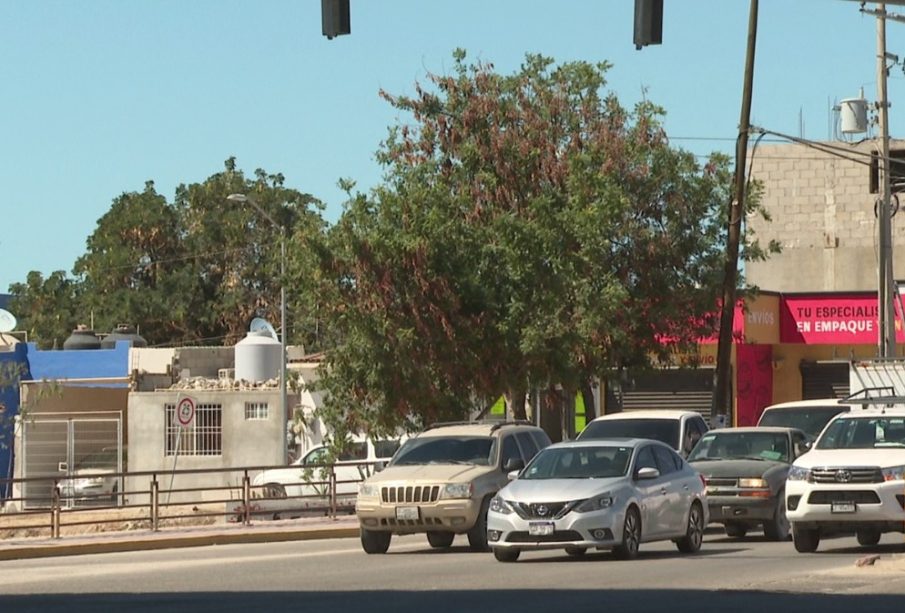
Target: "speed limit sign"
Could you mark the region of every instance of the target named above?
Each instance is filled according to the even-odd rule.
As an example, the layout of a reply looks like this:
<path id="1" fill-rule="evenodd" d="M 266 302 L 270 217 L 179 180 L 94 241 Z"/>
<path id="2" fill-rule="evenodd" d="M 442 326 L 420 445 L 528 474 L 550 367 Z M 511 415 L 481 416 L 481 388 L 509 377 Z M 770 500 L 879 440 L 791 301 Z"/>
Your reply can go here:
<path id="1" fill-rule="evenodd" d="M 175 419 L 179 426 L 183 427 L 187 427 L 191 426 L 194 420 L 196 411 L 195 400 L 190 397 L 183 397 L 177 402 L 175 414 Z"/>

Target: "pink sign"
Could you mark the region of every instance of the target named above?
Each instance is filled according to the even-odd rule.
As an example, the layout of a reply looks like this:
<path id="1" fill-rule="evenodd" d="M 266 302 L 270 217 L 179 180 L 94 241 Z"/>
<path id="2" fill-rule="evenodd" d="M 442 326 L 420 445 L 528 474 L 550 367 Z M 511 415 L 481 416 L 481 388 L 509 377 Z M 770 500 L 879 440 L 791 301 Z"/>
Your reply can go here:
<path id="1" fill-rule="evenodd" d="M 877 330 L 878 305 L 876 293 L 859 293 L 857 294 L 843 294 L 800 296 L 782 296 L 780 307 L 780 343 L 825 344 L 876 344 L 878 335 Z M 902 332 L 900 322 L 896 321 L 897 339 L 902 340 L 905 336 Z"/>

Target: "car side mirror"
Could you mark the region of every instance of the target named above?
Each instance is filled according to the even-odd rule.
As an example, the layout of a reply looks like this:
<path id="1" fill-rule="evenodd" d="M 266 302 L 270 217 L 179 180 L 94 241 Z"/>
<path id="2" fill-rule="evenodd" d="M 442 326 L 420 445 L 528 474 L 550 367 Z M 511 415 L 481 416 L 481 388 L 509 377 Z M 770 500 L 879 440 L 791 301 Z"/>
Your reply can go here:
<path id="1" fill-rule="evenodd" d="M 509 481 L 513 481 L 513 480 L 517 479 L 520 474 L 521 470 L 514 470 L 507 473 L 507 477 Z"/>
<path id="2" fill-rule="evenodd" d="M 658 469 L 651 467 L 644 467 L 639 469 L 636 473 L 636 480 L 646 480 L 655 479 L 660 476 L 660 472 Z"/>
<path id="3" fill-rule="evenodd" d="M 373 468 L 373 472 L 376 473 L 381 471 L 386 467 L 387 463 L 386 461 L 378 461 L 374 463 Z"/>
<path id="4" fill-rule="evenodd" d="M 503 467 L 503 471 L 509 473 L 515 471 L 520 471 L 525 465 L 524 461 L 520 459 L 514 458 L 509 458 Z"/>

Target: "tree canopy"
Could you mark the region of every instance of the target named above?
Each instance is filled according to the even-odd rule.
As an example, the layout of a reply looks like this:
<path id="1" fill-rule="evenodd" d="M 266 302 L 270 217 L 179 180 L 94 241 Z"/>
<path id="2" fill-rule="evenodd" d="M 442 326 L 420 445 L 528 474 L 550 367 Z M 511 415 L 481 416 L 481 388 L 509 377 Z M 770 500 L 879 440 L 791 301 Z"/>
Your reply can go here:
<path id="1" fill-rule="evenodd" d="M 665 356 L 713 332 L 722 261 L 724 209 L 732 193 L 728 159 L 717 155 L 701 166 L 692 154 L 670 145 L 662 123 L 663 110 L 646 100 L 627 110 L 606 87 L 607 64 L 561 63 L 532 54 L 514 75 L 500 75 L 488 63 L 469 63 L 459 50 L 451 75 L 428 74 L 428 84 L 416 84 L 414 96 L 381 95 L 411 120 L 392 127 L 377 156 L 385 168 L 384 184 L 370 193 L 351 196 L 341 220 L 331 229 L 325 270 L 330 270 L 331 320 L 344 335 L 340 344 L 329 352 L 323 385 L 329 392 L 328 418 L 354 428 L 392 428 L 414 417 L 416 422 L 462 417 L 505 393 L 517 402 L 530 388 L 580 390 L 605 370 L 649 362 L 650 356 Z"/>

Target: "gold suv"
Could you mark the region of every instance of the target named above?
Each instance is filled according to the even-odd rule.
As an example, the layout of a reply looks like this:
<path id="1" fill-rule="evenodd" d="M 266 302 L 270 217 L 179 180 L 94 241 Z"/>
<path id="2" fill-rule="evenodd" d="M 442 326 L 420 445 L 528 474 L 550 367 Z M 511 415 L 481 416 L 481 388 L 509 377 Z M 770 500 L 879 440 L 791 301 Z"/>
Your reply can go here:
<path id="1" fill-rule="evenodd" d="M 519 470 L 541 449 L 550 444 L 550 439 L 542 429 L 524 421 L 517 422 L 451 423 L 435 424 L 406 442 L 397 452 L 387 467 L 362 483 L 356 502 L 356 512 L 359 520 L 362 548 L 369 554 L 387 552 L 393 534 L 426 533 L 431 547 L 445 548 L 451 545 L 456 534 L 466 534 L 472 551 L 488 550 L 486 525 L 489 503 L 496 492 L 508 483 L 508 473 Z"/>

